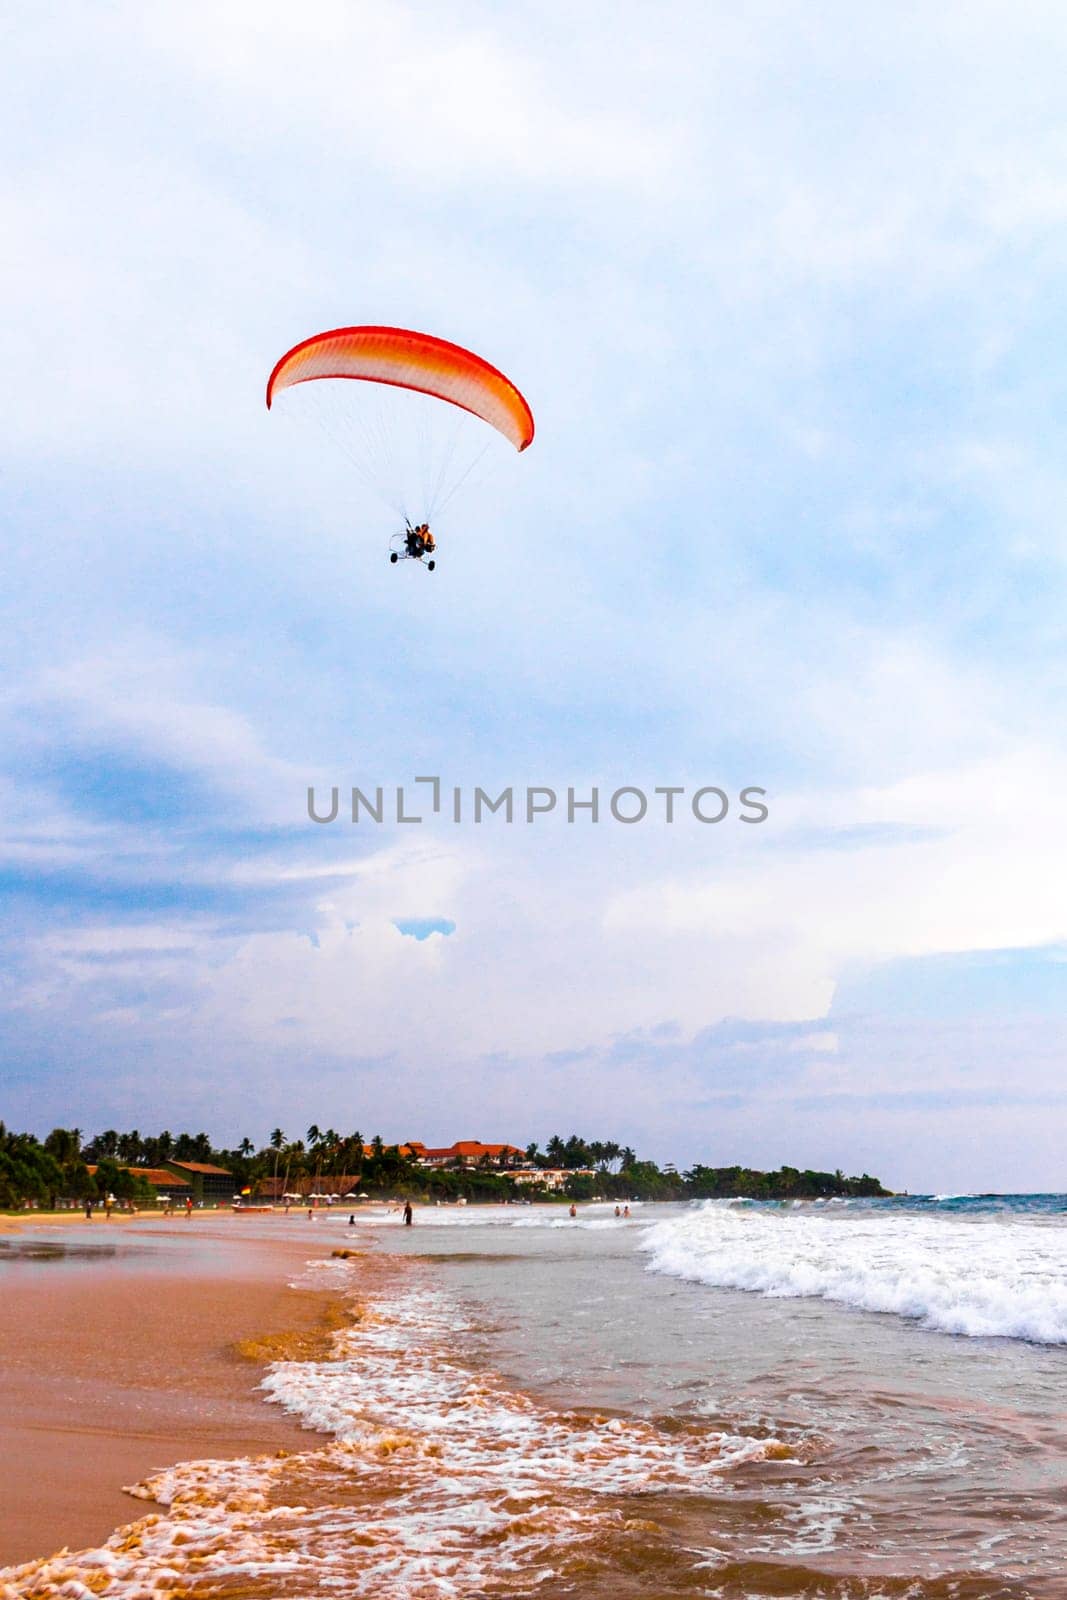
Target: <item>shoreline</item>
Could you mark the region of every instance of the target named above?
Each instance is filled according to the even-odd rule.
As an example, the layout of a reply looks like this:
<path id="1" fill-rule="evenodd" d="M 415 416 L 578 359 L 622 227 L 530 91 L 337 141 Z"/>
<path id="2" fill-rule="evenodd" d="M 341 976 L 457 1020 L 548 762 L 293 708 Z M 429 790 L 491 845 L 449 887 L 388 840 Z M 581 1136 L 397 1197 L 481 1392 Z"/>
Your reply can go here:
<path id="1" fill-rule="evenodd" d="M 706 1575 L 701 1551 L 713 1544 L 715 1577 L 757 1592 L 851 1594 L 855 1586 L 1006 1596 L 1044 1594 L 1055 1563 L 1045 1544 L 1056 1500 L 1027 1479 L 1036 1455 L 1046 1471 L 1058 1451 L 1052 1413 L 1062 1370 L 1054 1353 L 921 1336 L 899 1318 L 862 1317 L 825 1298 L 789 1301 L 733 1290 L 727 1303 L 665 1273 L 647 1276 L 625 1233 L 594 1214 L 585 1230 L 557 1232 L 558 1218 L 508 1234 L 447 1229 L 414 1247 L 408 1230 L 282 1227 L 145 1229 L 120 1235 L 26 1237 L 46 1254 L 9 1253 L 15 1284 L 84 1285 L 96 1315 L 114 1315 L 121 1288 L 154 1303 L 144 1343 L 166 1349 L 176 1299 L 211 1324 L 203 1371 L 183 1343 L 180 1367 L 166 1373 L 167 1439 L 108 1420 L 97 1445 L 114 1493 L 108 1513 L 86 1537 L 71 1538 L 69 1515 L 80 1488 L 36 1474 L 37 1492 L 67 1506 L 59 1538 L 38 1536 L 26 1562 L 0 1577 L 0 1595 L 58 1597 L 90 1590 L 132 1600 L 160 1588 L 192 1594 L 204 1586 L 261 1600 L 281 1594 L 499 1592 L 529 1593 L 550 1565 L 562 1590 L 602 1600 L 690 1594 Z M 110 1365 L 102 1382 L 108 1400 L 138 1409 L 146 1376 Z M 157 1453 L 123 1473 L 136 1499 L 117 1494 L 115 1436 Z M 1037 1513 L 1030 1529 L 999 1498 L 1006 1465 Z M 655 1371 L 635 1339 L 635 1325 L 659 1329 Z M 795 1255 L 796 1217 L 778 1213 L 768 1221 Z M 704 1222 L 743 1230 L 751 1249 L 751 1219 L 709 1214 Z M 50 1447 L 61 1452 L 71 1432 L 52 1410 Z M 64 1371 L 80 1425 L 86 1421 L 76 1386 L 86 1375 Z M 88 1474 L 86 1429 L 80 1426 L 71 1452 Z M 832 1225 L 865 1240 L 861 1217 Z M 929 1223 L 903 1216 L 904 1243 Z M 231 1312 L 237 1337 L 220 1344 L 221 1322 Z M 280 1314 L 256 1319 L 253 1294 Z M 40 1353 L 25 1359 L 41 1392 Z M 38 1309 L 18 1290 L 22 1316 Z M 557 1346 L 551 1358 L 531 1328 Z"/>
<path id="2" fill-rule="evenodd" d="M 115 1206 L 109 1218 L 101 1205 L 95 1205 L 92 1219 L 87 1219 L 82 1208 L 66 1208 L 54 1211 L 32 1210 L 0 1212 L 0 1236 L 18 1233 L 25 1229 L 75 1226 L 102 1227 L 114 1224 L 149 1223 L 186 1226 L 192 1220 L 204 1224 L 226 1219 L 226 1223 L 271 1217 L 287 1221 L 304 1217 L 308 1208 L 303 1204 L 291 1206 L 288 1213 L 279 1205 L 266 1212 L 250 1206 L 242 1214 L 229 1206 L 194 1208 L 188 1215 L 180 1205 L 168 1213 L 161 1209 L 122 1210 Z M 376 1217 L 401 1211 L 403 1200 L 384 1199 L 362 1204 L 354 1214 L 358 1222 L 361 1217 Z M 351 1206 L 317 1206 L 312 1209 L 316 1219 L 332 1218 L 351 1212 Z M 499 1208 L 499 1201 L 470 1202 L 471 1207 Z M 414 1203 L 416 1211 L 434 1209 L 419 1201 Z M 264 1243 L 262 1236 L 256 1236 L 256 1243 Z"/>
<path id="3" fill-rule="evenodd" d="M 0 1235 L 7 1233 L 16 1233 L 26 1228 L 58 1226 L 63 1227 L 81 1222 L 82 1227 L 108 1224 L 118 1221 L 125 1223 L 148 1220 L 174 1220 L 164 1217 L 164 1213 L 151 1211 L 128 1212 L 113 1210 L 111 1218 L 107 1218 L 102 1210 L 94 1215 L 90 1223 L 81 1209 L 70 1209 L 61 1211 L 40 1211 L 6 1212 L 0 1213 Z"/>
<path id="4" fill-rule="evenodd" d="M 0 1306 L 0 1502 L 6 1510 L 0 1534 L 0 1567 L 14 1566 L 58 1551 L 100 1545 L 118 1528 L 145 1513 L 124 1490 L 157 1471 L 190 1460 L 301 1451 L 315 1435 L 267 1399 L 258 1387 L 267 1365 L 294 1342 L 306 1348 L 324 1339 L 335 1322 L 336 1296 L 324 1288 L 291 1288 L 288 1282 L 321 1247 L 307 1239 L 245 1240 L 238 1260 L 232 1248 L 239 1235 L 223 1241 L 219 1261 L 169 1268 L 154 1229 L 146 1234 L 143 1256 L 125 1227 L 115 1258 L 66 1262 L 12 1261 L 4 1265 Z M 102 1221 L 92 1240 L 96 1248 L 107 1225 Z"/>

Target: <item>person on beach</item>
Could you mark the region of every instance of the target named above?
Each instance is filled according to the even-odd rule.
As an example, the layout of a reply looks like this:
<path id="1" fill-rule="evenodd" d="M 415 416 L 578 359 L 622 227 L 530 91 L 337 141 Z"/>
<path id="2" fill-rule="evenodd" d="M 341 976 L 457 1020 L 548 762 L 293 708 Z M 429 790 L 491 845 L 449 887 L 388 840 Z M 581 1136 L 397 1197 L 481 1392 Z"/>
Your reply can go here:
<path id="1" fill-rule="evenodd" d="M 85 1214 L 86 1220 L 92 1221 L 93 1209 L 93 1204 L 91 1199 L 87 1199 L 85 1205 Z"/>
<path id="2" fill-rule="evenodd" d="M 620 1207 L 617 1204 L 614 1209 L 614 1215 L 616 1219 L 621 1218 L 622 1214 Z"/>
<path id="3" fill-rule="evenodd" d="M 572 1202 L 569 1209 L 569 1214 L 572 1219 L 576 1218 L 577 1214 L 576 1205 Z"/>
<path id="4" fill-rule="evenodd" d="M 187 1196 L 186 1203 L 186 1215 L 187 1219 L 191 1218 L 193 1208 L 193 1204 L 191 1196 Z"/>
<path id="5" fill-rule="evenodd" d="M 355 1226 L 355 1218 L 354 1214 L 350 1214 L 348 1221 L 348 1226 Z"/>
<path id="6" fill-rule="evenodd" d="M 628 1203 L 624 1208 L 623 1215 L 624 1219 L 629 1219 L 631 1214 Z"/>
<path id="7" fill-rule="evenodd" d="M 413 1210 L 409 1199 L 405 1203 L 403 1213 L 404 1226 L 411 1226 L 413 1221 Z"/>

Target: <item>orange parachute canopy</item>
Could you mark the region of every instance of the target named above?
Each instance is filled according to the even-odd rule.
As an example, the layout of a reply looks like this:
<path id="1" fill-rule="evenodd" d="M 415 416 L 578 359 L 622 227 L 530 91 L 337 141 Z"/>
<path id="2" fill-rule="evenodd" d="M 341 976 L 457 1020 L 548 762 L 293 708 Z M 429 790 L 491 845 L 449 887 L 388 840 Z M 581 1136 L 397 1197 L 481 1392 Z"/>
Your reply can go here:
<path id="1" fill-rule="evenodd" d="M 517 387 L 502 373 L 473 352 L 434 336 L 385 326 L 358 326 L 332 330 L 306 339 L 285 353 L 275 366 L 267 383 L 266 402 L 269 409 L 275 393 L 298 383 L 321 378 L 350 378 L 410 389 L 445 400 L 492 425 L 520 451 L 527 449 L 534 436 L 534 420 L 529 406 Z"/>

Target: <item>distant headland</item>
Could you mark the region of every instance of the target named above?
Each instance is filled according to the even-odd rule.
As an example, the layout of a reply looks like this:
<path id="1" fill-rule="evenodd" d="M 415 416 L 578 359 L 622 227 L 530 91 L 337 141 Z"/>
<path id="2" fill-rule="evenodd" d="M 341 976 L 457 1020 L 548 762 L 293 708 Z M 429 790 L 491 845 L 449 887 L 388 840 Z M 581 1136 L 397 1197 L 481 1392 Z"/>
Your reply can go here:
<path id="1" fill-rule="evenodd" d="M 449 1146 L 428 1146 L 414 1139 L 388 1145 L 378 1134 L 367 1143 L 359 1130 L 346 1136 L 312 1123 L 303 1137 L 291 1139 L 278 1127 L 262 1147 L 245 1137 L 236 1149 L 217 1148 L 206 1133 L 145 1135 L 108 1130 L 85 1141 L 80 1130 L 56 1128 L 43 1140 L 10 1131 L 0 1122 L 0 1209 L 53 1208 L 109 1201 L 135 1206 L 323 1203 L 399 1197 L 435 1201 L 568 1200 L 674 1200 L 740 1197 L 762 1200 L 809 1200 L 890 1195 L 877 1178 L 783 1166 L 775 1173 L 735 1165 L 715 1167 L 698 1162 L 685 1172 L 641 1158 L 633 1148 L 610 1141 L 554 1136 L 543 1146 L 461 1140 Z"/>

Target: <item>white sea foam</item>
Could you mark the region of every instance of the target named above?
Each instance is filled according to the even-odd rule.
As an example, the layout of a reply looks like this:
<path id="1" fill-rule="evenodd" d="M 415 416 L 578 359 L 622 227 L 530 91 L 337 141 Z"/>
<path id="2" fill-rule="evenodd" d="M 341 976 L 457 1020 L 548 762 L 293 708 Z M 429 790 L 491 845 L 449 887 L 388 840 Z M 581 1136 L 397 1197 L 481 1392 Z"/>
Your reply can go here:
<path id="1" fill-rule="evenodd" d="M 850 1208 L 835 1212 L 706 1202 L 645 1229 L 641 1241 L 653 1270 L 716 1287 L 736 1288 L 782 1298 L 813 1297 L 916 1320 L 931 1330 L 974 1337 L 1006 1337 L 1051 1344 L 1067 1343 L 1067 1220 L 993 1214 L 966 1218 L 945 1214 Z"/>
<path id="2" fill-rule="evenodd" d="M 156 1475 L 130 1492 L 166 1508 L 115 1534 L 102 1549 L 57 1557 L 0 1574 L 0 1599 L 85 1600 L 98 1593 L 123 1600 L 239 1583 L 247 1595 L 434 1597 L 480 1593 L 507 1573 L 521 1573 L 528 1590 L 549 1582 L 567 1551 L 613 1529 L 625 1538 L 629 1524 L 613 1495 L 702 1492 L 740 1463 L 788 1457 L 794 1451 L 777 1440 L 712 1431 L 676 1432 L 639 1419 L 553 1411 L 514 1391 L 493 1373 L 476 1372 L 457 1355 L 469 1345 L 470 1330 L 450 1299 L 407 1273 L 408 1282 L 358 1311 L 354 1326 L 336 1335 L 333 1360 L 275 1363 L 262 1384 L 270 1399 L 331 1439 L 292 1458 L 187 1463 Z M 310 1281 L 334 1279 L 355 1264 L 318 1263 Z"/>
<path id="3" fill-rule="evenodd" d="M 601 1224 L 617 1224 L 612 1205 L 581 1204 L 576 1218 L 570 1218 L 567 1206 L 559 1204 L 460 1207 L 418 1207 L 415 1216 L 415 1225 L 419 1228 L 459 1229 L 496 1227 L 507 1228 L 538 1228 Z M 356 1214 L 360 1226 L 394 1229 L 400 1224 L 399 1212 L 380 1212 Z M 342 1223 L 347 1227 L 347 1215 L 331 1212 L 327 1220 L 332 1224 Z"/>
<path id="4" fill-rule="evenodd" d="M 436 1290 L 418 1289 L 376 1304 L 368 1319 L 338 1337 L 337 1358 L 326 1362 L 279 1363 L 262 1384 L 271 1398 L 319 1430 L 357 1447 L 385 1431 L 401 1431 L 423 1442 L 448 1445 L 448 1462 L 469 1477 L 490 1467 L 495 1475 L 502 1447 L 516 1454 L 506 1465 L 511 1486 L 528 1489 L 540 1481 L 551 1482 L 565 1469 L 568 1483 L 598 1491 L 678 1486 L 695 1473 L 721 1472 L 729 1463 L 763 1454 L 762 1442 L 721 1434 L 708 1434 L 695 1441 L 659 1433 L 652 1424 L 601 1417 L 577 1421 L 572 1414 L 551 1412 L 510 1389 L 492 1374 L 475 1373 L 449 1352 L 464 1348 L 469 1331 L 453 1304 Z"/>

